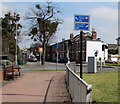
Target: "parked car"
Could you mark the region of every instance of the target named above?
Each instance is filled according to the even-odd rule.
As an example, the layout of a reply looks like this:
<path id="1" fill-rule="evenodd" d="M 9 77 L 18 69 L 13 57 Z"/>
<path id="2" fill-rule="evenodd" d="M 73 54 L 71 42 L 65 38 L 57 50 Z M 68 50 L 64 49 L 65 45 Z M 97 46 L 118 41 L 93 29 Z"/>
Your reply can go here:
<path id="1" fill-rule="evenodd" d="M 4 66 L 13 65 L 13 64 L 11 61 L 7 60 L 0 60 L 0 65 L 6 65 Z"/>
<path id="2" fill-rule="evenodd" d="M 68 62 L 68 58 L 66 57 L 62 58 L 60 60 L 61 63 L 67 63 Z"/>
<path id="3" fill-rule="evenodd" d="M 0 55 L 0 60 L 9 60 L 9 56 L 7 55 Z"/>
<path id="4" fill-rule="evenodd" d="M 33 55 L 29 55 L 28 57 L 28 61 L 31 62 L 37 62 L 37 58 Z"/>
<path id="5" fill-rule="evenodd" d="M 57 58 L 55 56 L 52 60 L 53 62 L 57 62 Z M 58 62 L 60 62 L 60 59 L 58 57 Z"/>

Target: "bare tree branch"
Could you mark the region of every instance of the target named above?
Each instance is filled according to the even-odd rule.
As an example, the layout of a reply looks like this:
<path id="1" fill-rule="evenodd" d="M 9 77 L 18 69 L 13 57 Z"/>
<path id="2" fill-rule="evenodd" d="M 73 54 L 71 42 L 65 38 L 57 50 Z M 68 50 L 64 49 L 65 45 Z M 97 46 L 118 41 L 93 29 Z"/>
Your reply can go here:
<path id="1" fill-rule="evenodd" d="M 34 20 L 31 26 L 32 33 L 32 37 L 33 39 L 35 38 L 41 42 L 43 47 L 43 52 L 42 56 L 43 56 L 42 64 L 44 64 L 45 60 L 45 52 L 46 46 L 48 43 L 52 35 L 54 35 L 57 30 L 58 25 L 60 22 L 61 21 L 57 18 L 56 14 L 60 13 L 58 11 L 57 9 L 56 11 L 56 9 L 52 4 L 51 2 L 47 2 L 45 6 L 42 6 L 39 4 L 36 5 L 36 9 L 30 9 L 31 11 L 31 16 L 30 13 L 27 17 L 28 20 Z"/>

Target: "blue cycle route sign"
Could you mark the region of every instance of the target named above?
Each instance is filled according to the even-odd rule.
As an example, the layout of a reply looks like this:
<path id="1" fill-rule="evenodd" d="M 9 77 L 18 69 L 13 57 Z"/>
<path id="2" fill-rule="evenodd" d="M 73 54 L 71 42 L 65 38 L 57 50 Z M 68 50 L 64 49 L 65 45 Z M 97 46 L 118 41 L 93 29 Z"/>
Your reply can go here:
<path id="1" fill-rule="evenodd" d="M 88 32 L 90 25 L 90 16 L 88 15 L 75 15 L 74 18 L 74 26 L 75 30 L 87 30 Z"/>
<path id="2" fill-rule="evenodd" d="M 60 45 L 57 44 L 56 46 L 55 44 L 55 48 L 58 48 L 56 49 L 60 48 Z"/>

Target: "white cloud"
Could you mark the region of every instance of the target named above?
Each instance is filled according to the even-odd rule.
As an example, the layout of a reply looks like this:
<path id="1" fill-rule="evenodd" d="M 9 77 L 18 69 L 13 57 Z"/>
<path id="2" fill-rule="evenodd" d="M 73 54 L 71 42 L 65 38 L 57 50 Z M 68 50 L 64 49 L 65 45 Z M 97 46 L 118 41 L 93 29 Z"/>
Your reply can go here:
<path id="1" fill-rule="evenodd" d="M 118 18 L 117 19 L 118 15 L 118 11 L 119 10 L 110 8 L 104 7 L 99 7 L 101 8 L 96 8 L 91 11 L 91 15 L 94 17 L 101 19 L 107 20 L 108 22 L 108 20 L 111 21 L 116 21 Z"/>
<path id="2" fill-rule="evenodd" d="M 90 11 L 91 19 L 91 27 L 96 28 L 96 29 L 98 33 L 98 37 L 99 37 L 104 41 L 108 43 L 116 43 L 116 39 L 118 36 L 118 10 L 116 9 L 104 7 L 98 7 L 100 8 L 96 8 Z"/>

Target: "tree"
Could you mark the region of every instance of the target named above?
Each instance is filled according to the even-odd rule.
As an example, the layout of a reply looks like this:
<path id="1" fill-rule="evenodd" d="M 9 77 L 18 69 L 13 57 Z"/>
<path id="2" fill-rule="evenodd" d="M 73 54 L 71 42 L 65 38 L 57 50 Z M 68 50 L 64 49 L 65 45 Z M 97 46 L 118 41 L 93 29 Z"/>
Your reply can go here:
<path id="1" fill-rule="evenodd" d="M 32 20 L 33 25 L 32 25 L 30 34 L 28 35 L 33 39 L 36 41 L 38 40 L 42 45 L 43 49 L 42 58 L 42 63 L 40 64 L 44 65 L 45 61 L 45 55 L 46 47 L 48 43 L 51 38 L 55 33 L 57 30 L 58 25 L 61 23 L 61 20 L 56 17 L 60 12 L 57 7 L 54 6 L 52 2 L 46 2 L 45 5 L 36 4 L 35 9 L 31 9 L 31 15 L 30 13 L 27 17 L 27 19 Z"/>
<path id="2" fill-rule="evenodd" d="M 23 28 L 22 27 L 21 24 L 17 23 L 18 21 L 19 23 L 20 18 L 19 14 L 18 14 L 14 12 L 13 14 L 10 12 L 9 12 L 5 14 L 5 16 L 0 18 L 1 25 L 0 26 L 2 30 L 2 44 L 3 48 L 2 46 L 3 53 L 4 52 L 8 51 L 6 52 L 9 53 L 13 55 L 15 55 L 15 51 L 16 43 L 15 41 L 16 31 L 17 30 L 17 35 L 21 34 L 20 33 L 19 29 Z M 19 48 L 18 46 L 18 50 L 19 52 Z M 16 27 L 17 24 L 17 28 Z"/>

